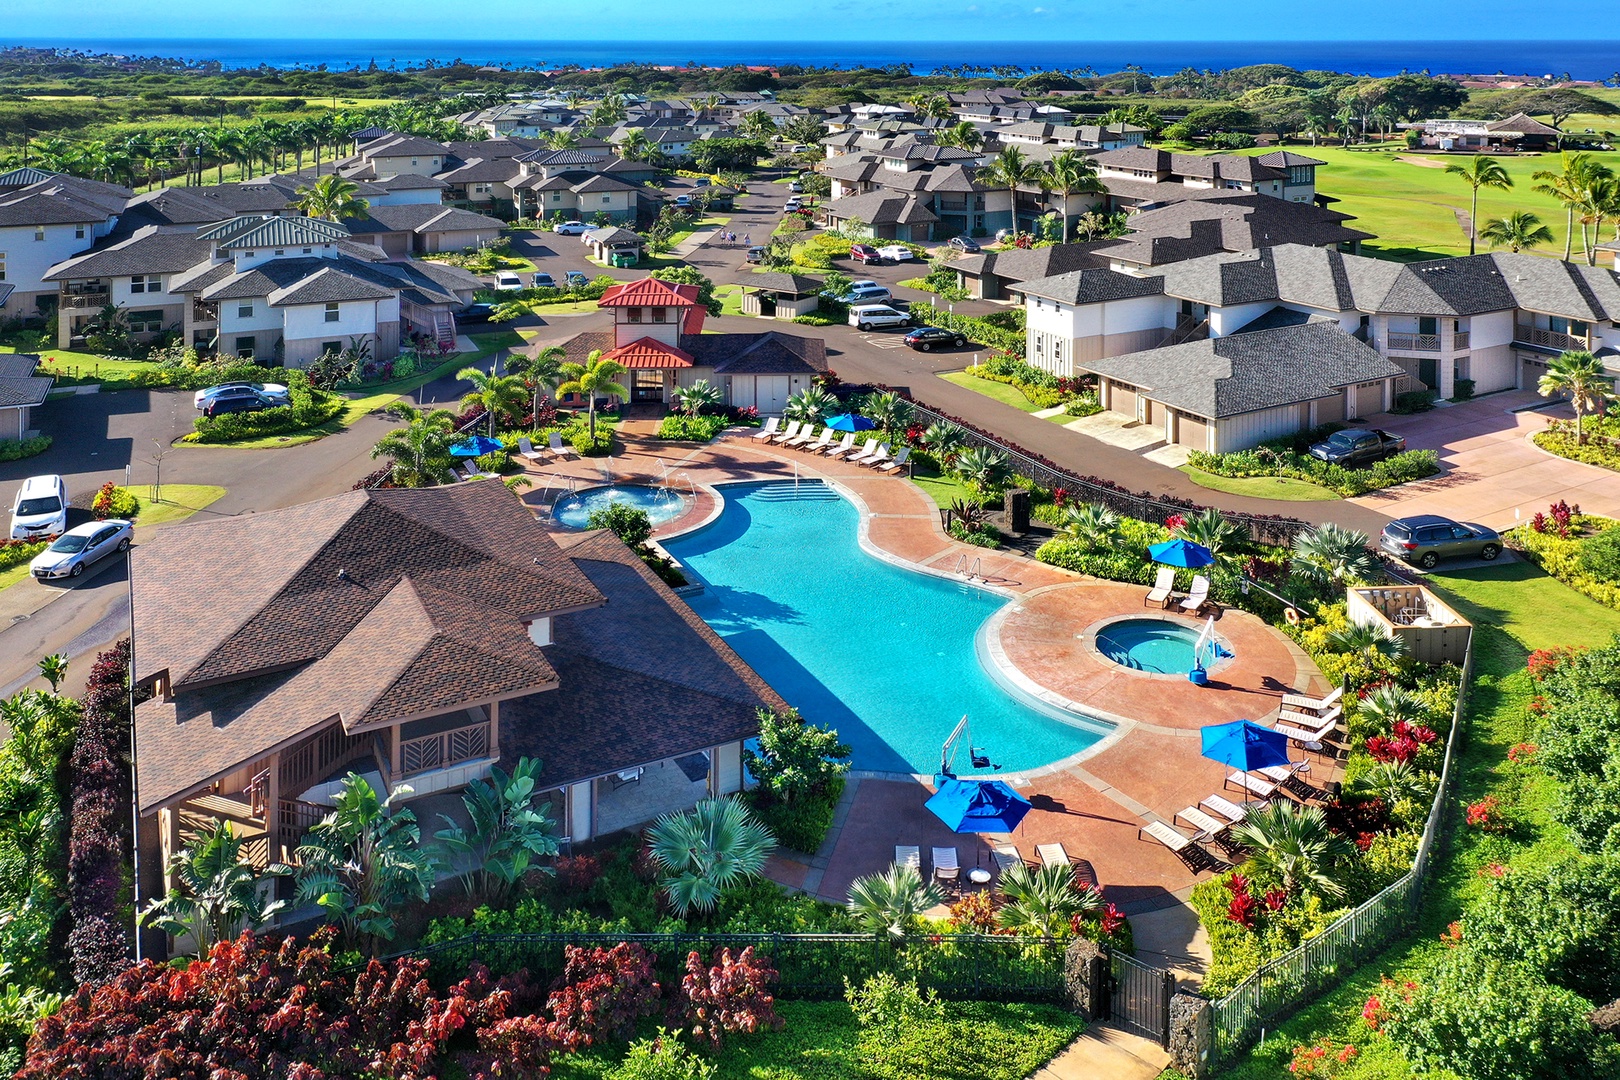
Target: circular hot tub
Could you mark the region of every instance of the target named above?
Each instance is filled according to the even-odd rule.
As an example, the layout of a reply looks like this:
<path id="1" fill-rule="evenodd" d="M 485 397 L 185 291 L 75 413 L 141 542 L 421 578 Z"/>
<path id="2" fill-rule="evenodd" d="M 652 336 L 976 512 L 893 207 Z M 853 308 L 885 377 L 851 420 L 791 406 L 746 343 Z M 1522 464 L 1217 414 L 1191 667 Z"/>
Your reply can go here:
<path id="1" fill-rule="evenodd" d="M 1097 629 L 1095 639 L 1097 651 L 1107 659 L 1126 668 L 1151 674 L 1186 674 L 1193 669 L 1200 650 L 1206 670 L 1215 667 L 1219 658 L 1231 655 L 1219 641 L 1206 642 L 1202 650 L 1198 648 L 1200 628 L 1167 619 L 1134 617 L 1110 622 Z"/>
<path id="2" fill-rule="evenodd" d="M 614 484 L 591 488 L 562 496 L 552 506 L 552 520 L 561 525 L 576 529 L 587 529 L 591 513 L 614 504 L 622 504 L 646 511 L 654 528 L 680 516 L 691 502 L 688 498 L 670 489 L 634 484 Z"/>

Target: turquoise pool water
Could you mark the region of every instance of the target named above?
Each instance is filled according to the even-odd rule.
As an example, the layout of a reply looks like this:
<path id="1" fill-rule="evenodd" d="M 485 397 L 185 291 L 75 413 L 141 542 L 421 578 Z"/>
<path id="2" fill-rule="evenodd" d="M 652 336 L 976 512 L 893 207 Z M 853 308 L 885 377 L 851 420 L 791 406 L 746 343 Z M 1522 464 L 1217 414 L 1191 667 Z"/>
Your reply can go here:
<path id="1" fill-rule="evenodd" d="M 570 528 L 585 529 L 591 513 L 614 503 L 621 503 L 647 511 L 652 524 L 656 526 L 679 516 L 685 505 L 682 496 L 673 491 L 642 485 L 623 484 L 602 486 L 563 496 L 557 500 L 553 508 L 553 520 Z"/>
<path id="2" fill-rule="evenodd" d="M 1185 674 L 1193 669 L 1195 647 L 1199 634 L 1197 629 L 1157 619 L 1128 619 L 1105 626 L 1097 635 L 1097 648 L 1109 659 L 1123 666 L 1147 672 Z"/>
<path id="3" fill-rule="evenodd" d="M 1100 740 L 1109 726 L 1099 721 L 1091 729 L 1054 718 L 1013 698 L 985 673 L 975 652 L 975 632 L 1005 601 L 983 590 L 906 570 L 872 557 L 858 547 L 858 510 L 826 485 L 777 483 L 726 486 L 724 512 L 710 527 L 663 545 L 706 586 L 691 604 L 784 698 L 811 721 L 835 727 L 852 749 L 856 769 L 932 774 L 938 769 L 941 745 L 965 713 L 969 717 L 973 742 L 1006 770 L 1030 769 L 1079 752 Z M 965 747 L 958 757 L 958 771 L 970 772 Z"/>

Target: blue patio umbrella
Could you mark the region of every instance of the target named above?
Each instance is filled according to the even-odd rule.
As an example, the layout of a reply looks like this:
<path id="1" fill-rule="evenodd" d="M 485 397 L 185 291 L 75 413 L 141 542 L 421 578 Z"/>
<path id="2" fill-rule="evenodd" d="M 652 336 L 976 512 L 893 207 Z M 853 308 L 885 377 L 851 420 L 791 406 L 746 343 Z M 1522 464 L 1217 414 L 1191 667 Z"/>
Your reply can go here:
<path id="1" fill-rule="evenodd" d="M 473 458 L 504 449 L 504 445 L 499 440 L 483 435 L 475 435 L 462 442 L 453 445 L 449 452 L 452 456 L 462 458 Z"/>
<path id="2" fill-rule="evenodd" d="M 1030 802 L 1003 781 L 973 781 L 950 778 L 944 780 L 939 789 L 926 803 L 927 808 L 957 833 L 1011 833 L 1031 808 Z"/>
<path id="3" fill-rule="evenodd" d="M 1175 567 L 1196 568 L 1211 565 L 1216 561 L 1212 551 L 1200 545 L 1180 538 L 1175 538 L 1151 546 L 1147 549 L 1154 562 Z"/>
<path id="4" fill-rule="evenodd" d="M 873 429 L 877 426 L 873 420 L 857 414 L 845 413 L 830 418 L 827 422 L 827 426 L 839 431 L 853 432 Z"/>
<path id="5" fill-rule="evenodd" d="M 1284 734 L 1246 720 L 1241 720 L 1224 724 L 1201 727 L 1202 756 L 1245 772 L 1273 766 L 1289 764 L 1288 741 Z"/>

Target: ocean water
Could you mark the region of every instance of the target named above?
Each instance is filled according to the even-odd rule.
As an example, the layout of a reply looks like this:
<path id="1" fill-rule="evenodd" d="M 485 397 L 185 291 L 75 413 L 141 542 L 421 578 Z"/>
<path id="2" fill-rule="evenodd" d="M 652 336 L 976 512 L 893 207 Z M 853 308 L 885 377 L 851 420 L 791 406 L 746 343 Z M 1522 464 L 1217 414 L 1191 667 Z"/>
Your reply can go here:
<path id="1" fill-rule="evenodd" d="M 981 589 L 897 567 L 865 553 L 857 542 L 858 514 L 854 506 L 820 482 L 726 485 L 724 513 L 710 527 L 663 544 L 706 588 L 689 600 L 693 608 L 806 719 L 834 727 L 850 746 L 855 769 L 932 775 L 939 767 L 942 744 L 966 714 L 973 742 L 1006 771 L 1033 768 L 1093 746 L 1112 726 L 1097 720 L 1088 728 L 1053 718 L 1014 699 L 986 674 L 975 653 L 975 632 L 1006 601 Z M 958 772 L 971 773 L 965 746 L 956 761 Z"/>
<path id="2" fill-rule="evenodd" d="M 1620 42 L 1584 40 L 1418 41 L 852 41 L 623 41 L 315 39 L 237 40 L 173 39 L 98 39 L 93 38 L 13 40 L 15 44 L 83 49 L 87 51 L 219 61 L 229 68 L 329 65 L 332 69 L 461 59 L 476 64 L 526 66 L 600 66 L 625 63 L 728 65 L 734 64 L 857 67 L 908 63 L 918 74 L 961 65 L 1016 64 L 1031 70 L 1092 68 L 1100 72 L 1120 71 L 1132 63 L 1161 76 L 1186 68 L 1221 69 L 1258 63 L 1283 63 L 1303 70 L 1318 69 L 1382 76 L 1408 71 L 1571 75 L 1581 79 L 1608 79 L 1620 66 Z"/>

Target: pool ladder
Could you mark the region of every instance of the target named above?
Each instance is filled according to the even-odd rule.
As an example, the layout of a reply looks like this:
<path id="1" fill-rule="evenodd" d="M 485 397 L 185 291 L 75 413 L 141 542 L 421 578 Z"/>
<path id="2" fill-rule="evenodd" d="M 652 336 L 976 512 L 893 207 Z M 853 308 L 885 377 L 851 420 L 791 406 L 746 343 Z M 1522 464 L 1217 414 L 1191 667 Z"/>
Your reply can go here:
<path id="1" fill-rule="evenodd" d="M 965 576 L 968 581 L 979 580 L 989 580 L 982 575 L 982 560 L 979 556 L 973 558 L 970 565 L 967 554 L 961 554 L 955 566 L 954 573 Z"/>

